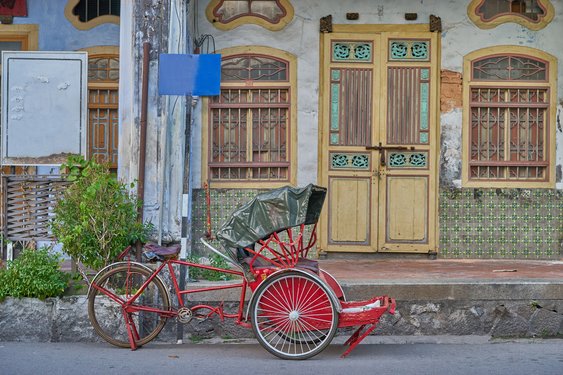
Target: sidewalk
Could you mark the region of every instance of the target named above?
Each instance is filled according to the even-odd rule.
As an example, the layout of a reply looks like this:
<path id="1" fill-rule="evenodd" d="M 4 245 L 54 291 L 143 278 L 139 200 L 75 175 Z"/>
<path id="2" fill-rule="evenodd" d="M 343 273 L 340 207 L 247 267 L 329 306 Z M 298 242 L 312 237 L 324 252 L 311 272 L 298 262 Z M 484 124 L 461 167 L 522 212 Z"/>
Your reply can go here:
<path id="1" fill-rule="evenodd" d="M 511 260 L 459 259 L 443 259 L 431 260 L 400 258 L 388 259 L 363 259 L 359 256 L 332 258 L 330 254 L 327 259 L 318 260 L 320 267 L 332 274 L 337 280 L 345 282 L 357 282 L 361 280 L 371 283 L 396 281 L 401 282 L 428 281 L 440 282 L 477 281 L 558 281 L 563 282 L 563 261 Z"/>

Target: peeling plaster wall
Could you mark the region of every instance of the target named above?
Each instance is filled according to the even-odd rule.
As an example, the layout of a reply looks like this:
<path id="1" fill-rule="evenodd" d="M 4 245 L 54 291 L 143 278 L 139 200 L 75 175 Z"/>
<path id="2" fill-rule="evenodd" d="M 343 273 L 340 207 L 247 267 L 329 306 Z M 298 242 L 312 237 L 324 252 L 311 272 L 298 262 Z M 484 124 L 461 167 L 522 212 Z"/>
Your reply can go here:
<path id="1" fill-rule="evenodd" d="M 156 229 L 154 239 L 162 242 L 179 241 L 181 229 L 181 203 L 184 163 L 184 126 L 186 119 L 185 98 L 158 95 L 158 62 L 160 53 L 186 53 L 188 46 L 186 39 L 187 13 L 186 2 L 179 0 L 143 0 L 134 2 L 123 2 L 121 10 L 121 46 L 120 115 L 119 176 L 130 182 L 138 181 L 140 134 L 143 45 L 147 41 L 150 45 L 146 148 L 146 159 L 144 193 L 144 220 L 152 222 Z"/>
<path id="2" fill-rule="evenodd" d="M 286 28 L 278 32 L 273 32 L 256 25 L 243 25 L 230 31 L 221 31 L 213 27 L 204 15 L 207 2 L 199 2 L 198 28 L 201 34 L 210 34 L 214 37 L 217 49 L 243 45 L 275 46 L 298 56 L 298 172 L 297 181 L 299 185 L 316 182 L 317 176 L 319 59 L 319 18 L 331 14 L 334 24 L 406 24 L 404 13 L 418 13 L 418 19 L 413 23 L 428 23 L 431 13 L 442 18 L 442 34 L 441 67 L 446 88 L 455 90 L 462 72 L 463 56 L 472 51 L 494 45 L 509 45 L 526 46 L 543 50 L 563 61 L 563 50 L 560 43 L 560 37 L 563 33 L 563 2 L 552 1 L 556 13 L 554 20 L 545 28 L 536 32 L 514 23 L 503 24 L 488 30 L 478 29 L 467 16 L 468 1 L 462 0 L 404 0 L 384 1 L 358 0 L 350 3 L 338 0 L 293 0 L 295 16 Z M 441 128 L 441 159 L 444 163 L 441 167 L 441 183 L 450 186 L 458 183 L 460 173 L 461 155 L 454 147 L 461 147 L 461 115 L 459 98 L 455 95 L 442 101 Z M 561 104 L 558 108 L 557 151 L 558 188 L 563 189 L 561 178 L 563 161 L 563 150 L 562 109 Z M 195 109 L 195 140 L 201 139 L 200 106 Z M 558 76 L 558 100 L 563 103 L 563 69 L 560 68 Z M 194 171 L 196 186 L 200 186 L 201 166 L 196 161 Z M 348 21 L 345 16 L 347 12 L 359 12 L 359 21 Z M 201 144 L 194 147 L 195 160 L 200 160 Z M 445 90 L 444 95 L 453 94 Z"/>
<path id="3" fill-rule="evenodd" d="M 440 185 L 453 185 L 457 187 L 461 187 L 461 171 L 462 141 L 461 137 L 462 123 L 462 111 L 458 108 L 446 113 L 442 113 L 440 118 L 441 124 L 441 132 L 440 179 Z"/>

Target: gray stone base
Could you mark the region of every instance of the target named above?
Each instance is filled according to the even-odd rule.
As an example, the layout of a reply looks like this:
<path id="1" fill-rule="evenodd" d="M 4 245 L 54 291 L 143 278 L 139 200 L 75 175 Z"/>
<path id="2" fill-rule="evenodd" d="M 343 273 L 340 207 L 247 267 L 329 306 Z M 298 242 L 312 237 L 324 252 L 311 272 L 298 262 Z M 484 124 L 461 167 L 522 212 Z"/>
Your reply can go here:
<path id="1" fill-rule="evenodd" d="M 394 296 L 397 300 L 397 310 L 394 316 L 385 314 L 373 334 L 380 335 L 407 336 L 446 335 L 474 335 L 498 337 L 563 337 L 563 284 L 539 282 L 535 283 L 501 284 L 490 283 L 426 284 L 420 283 L 401 285 L 390 283 L 386 285 L 344 284 L 344 288 L 349 300 L 360 300 L 372 296 L 385 294 Z M 8 298 L 0 304 L 0 341 L 78 342 L 100 341 L 90 324 L 87 313 L 87 301 L 85 295 L 41 300 L 27 298 L 21 299 Z M 232 319 L 220 320 L 217 316 L 205 321 L 193 320 L 184 326 L 180 338 L 185 342 L 214 338 L 224 340 L 253 337 L 252 330 L 236 325 Z M 157 340 L 174 344 L 178 338 L 178 323 L 171 319 Z M 231 294 L 223 294 L 226 311 L 235 312 L 237 305 L 235 293 Z M 353 329 L 340 330 L 339 335 L 351 334 Z"/>

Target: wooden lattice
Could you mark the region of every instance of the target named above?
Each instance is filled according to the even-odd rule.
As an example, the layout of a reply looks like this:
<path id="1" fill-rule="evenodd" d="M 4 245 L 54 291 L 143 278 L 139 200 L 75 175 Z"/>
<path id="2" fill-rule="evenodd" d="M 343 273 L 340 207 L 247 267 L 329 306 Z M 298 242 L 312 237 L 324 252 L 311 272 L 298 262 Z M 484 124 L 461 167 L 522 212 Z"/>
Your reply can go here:
<path id="1" fill-rule="evenodd" d="M 53 209 L 58 198 L 62 194 L 69 183 L 60 177 L 42 176 L 6 176 L 2 176 L 2 227 L 4 239 L 12 241 L 49 241 L 53 239 L 49 226 L 49 221 L 53 214 Z"/>

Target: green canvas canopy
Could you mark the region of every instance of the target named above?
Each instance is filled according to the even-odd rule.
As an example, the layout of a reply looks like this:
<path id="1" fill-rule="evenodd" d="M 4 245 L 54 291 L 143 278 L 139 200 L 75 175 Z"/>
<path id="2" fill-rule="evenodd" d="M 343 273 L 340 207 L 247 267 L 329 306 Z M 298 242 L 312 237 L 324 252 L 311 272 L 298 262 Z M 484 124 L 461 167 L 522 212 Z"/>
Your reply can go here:
<path id="1" fill-rule="evenodd" d="M 307 225 L 316 223 L 319 218 L 326 194 L 326 188 L 311 184 L 305 187 L 299 188 L 288 186 L 268 191 L 260 194 L 234 212 L 229 220 L 223 224 L 217 233 L 217 237 L 224 247 L 232 255 L 236 254 L 236 250 L 250 246 L 259 240 L 266 238 L 273 233 L 303 224 Z"/>

